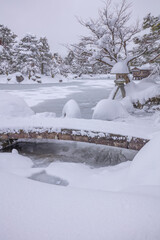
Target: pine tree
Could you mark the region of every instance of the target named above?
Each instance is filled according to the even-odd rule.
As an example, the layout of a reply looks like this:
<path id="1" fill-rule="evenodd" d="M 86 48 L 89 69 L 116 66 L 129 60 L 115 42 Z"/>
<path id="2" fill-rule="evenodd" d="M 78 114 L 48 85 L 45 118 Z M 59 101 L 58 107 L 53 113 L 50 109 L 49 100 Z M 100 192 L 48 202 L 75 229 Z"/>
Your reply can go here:
<path id="1" fill-rule="evenodd" d="M 42 37 L 39 39 L 38 46 L 39 53 L 40 59 L 39 58 L 40 62 L 40 68 L 41 74 L 50 75 L 51 73 L 52 56 L 51 51 L 50 53 L 50 48 L 46 37 Z"/>
<path id="2" fill-rule="evenodd" d="M 0 74 L 6 74 L 14 72 L 15 60 L 15 47 L 17 35 L 15 35 L 8 27 L 4 27 L 6 26 L 0 24 L 0 43 L 2 47 L 1 46 L 0 63 Z"/>
<path id="3" fill-rule="evenodd" d="M 19 71 L 23 74 L 28 76 L 29 78 L 29 79 L 37 73 L 40 73 L 40 56 L 38 46 L 38 40 L 35 35 L 30 34 L 26 34 L 20 41 L 16 48 L 17 58 L 17 71 Z"/>
<path id="4" fill-rule="evenodd" d="M 149 62 L 156 57 L 156 56 L 160 54 L 160 17 L 157 17 L 151 16 L 150 12 L 144 19 L 143 22 L 143 27 L 142 25 L 144 32 L 148 31 L 146 32 L 148 33 L 144 33 L 142 36 L 137 36 L 139 37 L 134 38 L 134 40 L 136 47 L 133 49 L 134 53 L 138 53 L 142 51 L 144 50 L 142 49 L 146 49 L 145 53 L 142 55 L 141 59 L 141 63 L 145 63 Z"/>
<path id="5" fill-rule="evenodd" d="M 65 61 L 58 53 L 54 53 L 52 57 L 52 61 L 51 74 L 53 78 L 56 74 L 60 74 L 66 77 L 67 77 L 68 72 L 69 73 L 67 65 L 66 66 Z"/>
<path id="6" fill-rule="evenodd" d="M 83 42 L 82 41 L 77 44 L 72 45 L 72 54 L 71 71 L 72 73 L 80 75 L 85 74 L 93 73 L 92 64 L 90 63 L 89 59 L 92 55 L 92 53 L 91 49 L 87 48 L 87 45 L 83 44 L 85 43 Z"/>

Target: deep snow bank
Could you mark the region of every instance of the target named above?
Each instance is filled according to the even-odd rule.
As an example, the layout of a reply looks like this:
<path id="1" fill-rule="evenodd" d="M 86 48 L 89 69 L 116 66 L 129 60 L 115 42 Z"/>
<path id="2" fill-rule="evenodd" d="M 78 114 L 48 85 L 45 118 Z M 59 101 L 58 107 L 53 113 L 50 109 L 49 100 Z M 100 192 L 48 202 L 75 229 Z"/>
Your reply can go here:
<path id="1" fill-rule="evenodd" d="M 158 240 L 160 235 L 160 230 L 159 226 L 160 218 L 159 214 L 160 210 L 159 198 L 149 197 L 139 195 L 85 190 L 63 187 L 58 187 L 51 185 L 37 182 L 13 175 L 4 173 L 0 173 L 0 239 L 7 240 L 14 240 L 21 239 L 25 240 L 36 239 L 45 239 L 50 240 L 54 239 L 63 240 L 91 240 L 95 240 L 99 239 L 104 240 L 108 239 L 113 240 L 118 239 L 129 240 L 145 240 L 147 235 L 147 240 Z"/>
<path id="2" fill-rule="evenodd" d="M 160 135 L 158 135 L 148 142 L 138 153 L 134 158 L 130 167 L 129 174 L 129 184 L 134 185 L 160 185 Z"/>
<path id="3" fill-rule="evenodd" d="M 12 172 L 15 169 L 24 169 L 31 168 L 33 165 L 33 163 L 30 158 L 20 155 L 17 153 L 14 152 L 14 151 L 11 153 L 0 153 L 0 170 Z"/>

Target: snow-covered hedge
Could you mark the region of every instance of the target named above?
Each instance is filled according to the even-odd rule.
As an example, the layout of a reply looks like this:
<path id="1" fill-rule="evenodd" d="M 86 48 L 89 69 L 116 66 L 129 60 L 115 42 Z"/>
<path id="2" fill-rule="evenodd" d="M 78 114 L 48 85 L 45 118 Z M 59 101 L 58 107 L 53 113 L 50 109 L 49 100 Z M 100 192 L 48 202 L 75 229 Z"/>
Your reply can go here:
<path id="1" fill-rule="evenodd" d="M 68 101 L 64 106 L 62 112 L 62 117 L 73 118 L 80 118 L 81 116 L 81 112 L 79 107 L 76 101 L 72 99 Z"/>
<path id="2" fill-rule="evenodd" d="M 99 102 L 98 103 L 95 108 L 93 114 L 92 118 L 95 119 L 108 120 L 110 121 L 119 118 L 123 118 L 128 116 L 128 113 L 121 103 L 119 101 L 107 99 L 104 99 Z"/>
<path id="3" fill-rule="evenodd" d="M 27 117 L 33 115 L 34 113 L 29 107 L 23 99 L 17 96 L 11 94 L 5 93 L 1 93 L 0 96 L 0 116 L 5 117 Z"/>
<path id="4" fill-rule="evenodd" d="M 160 84 L 157 83 L 147 78 L 142 80 L 137 84 L 136 84 L 133 82 L 128 83 L 125 87 L 126 93 L 126 95 L 130 97 L 133 104 L 138 102 L 143 105 L 144 104 L 150 99 L 154 97 L 156 97 L 160 96 Z"/>

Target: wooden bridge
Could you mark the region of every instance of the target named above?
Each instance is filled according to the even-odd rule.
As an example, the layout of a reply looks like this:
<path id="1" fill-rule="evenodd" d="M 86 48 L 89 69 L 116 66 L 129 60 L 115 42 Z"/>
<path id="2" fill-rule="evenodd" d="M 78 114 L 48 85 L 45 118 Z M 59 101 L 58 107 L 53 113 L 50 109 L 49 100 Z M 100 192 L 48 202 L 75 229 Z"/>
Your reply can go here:
<path id="1" fill-rule="evenodd" d="M 31 139 L 31 140 L 36 139 L 40 140 L 41 139 L 45 139 L 74 141 L 90 143 L 99 144 L 129 149 L 135 150 L 139 150 L 150 140 L 136 137 L 129 136 L 117 134 L 108 133 L 83 130 L 73 129 L 62 129 L 58 131 L 53 130 L 51 129 L 47 129 L 43 130 L 43 128 L 35 128 L 31 130 L 26 130 L 26 131 L 21 129 L 17 130 L 8 130 L 3 132 L 2 130 L 0 133 L 0 140 L 1 142 L 5 142 L 10 140 Z"/>

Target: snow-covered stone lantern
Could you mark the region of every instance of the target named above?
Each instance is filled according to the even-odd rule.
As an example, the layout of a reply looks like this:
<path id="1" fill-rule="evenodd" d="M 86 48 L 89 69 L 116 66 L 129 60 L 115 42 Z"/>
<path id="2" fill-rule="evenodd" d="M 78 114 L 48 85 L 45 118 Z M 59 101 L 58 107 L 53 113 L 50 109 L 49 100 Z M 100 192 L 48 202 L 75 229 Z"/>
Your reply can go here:
<path id="1" fill-rule="evenodd" d="M 115 83 L 116 86 L 115 91 L 112 98 L 114 99 L 115 98 L 117 93 L 120 88 L 122 96 L 124 98 L 126 95 L 124 85 L 125 87 L 125 82 L 126 84 L 130 81 L 128 76 L 129 72 L 128 66 L 127 65 L 127 61 L 125 60 L 121 61 L 120 61 L 115 64 L 111 70 L 111 74 L 116 74 L 116 78 Z"/>

